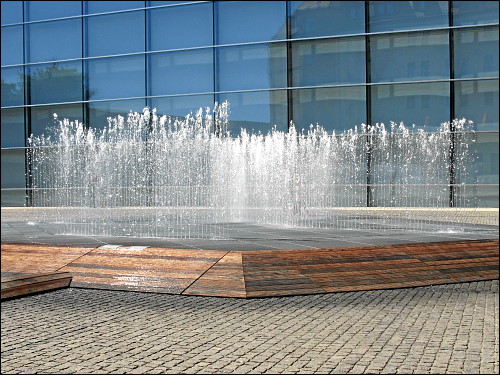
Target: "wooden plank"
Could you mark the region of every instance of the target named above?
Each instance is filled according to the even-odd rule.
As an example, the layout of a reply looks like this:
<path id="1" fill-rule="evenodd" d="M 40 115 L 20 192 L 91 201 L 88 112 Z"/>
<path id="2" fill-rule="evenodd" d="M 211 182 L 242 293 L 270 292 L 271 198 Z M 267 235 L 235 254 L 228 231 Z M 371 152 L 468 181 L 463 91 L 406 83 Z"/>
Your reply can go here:
<path id="1" fill-rule="evenodd" d="M 1 285 L 1 299 L 17 297 L 35 293 L 42 292 L 67 287 L 69 286 L 72 278 L 71 274 L 67 272 L 57 272 L 59 273 L 43 274 L 34 274 L 28 275 L 24 274 L 16 276 L 12 275 L 9 277 L 2 278 Z"/>

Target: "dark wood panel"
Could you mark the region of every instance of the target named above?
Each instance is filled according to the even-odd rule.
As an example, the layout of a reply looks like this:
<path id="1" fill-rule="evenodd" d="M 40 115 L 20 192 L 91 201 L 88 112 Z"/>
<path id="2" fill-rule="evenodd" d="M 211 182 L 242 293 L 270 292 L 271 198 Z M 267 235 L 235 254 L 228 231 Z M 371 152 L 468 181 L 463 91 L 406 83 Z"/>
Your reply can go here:
<path id="1" fill-rule="evenodd" d="M 22 274 L 16 275 L 12 273 L 8 276 L 4 277 L 2 273 L 1 288 L 1 299 L 16 297 L 67 287 L 69 286 L 72 278 L 71 274 L 67 272 L 58 272 L 60 273 L 42 274 Z"/>

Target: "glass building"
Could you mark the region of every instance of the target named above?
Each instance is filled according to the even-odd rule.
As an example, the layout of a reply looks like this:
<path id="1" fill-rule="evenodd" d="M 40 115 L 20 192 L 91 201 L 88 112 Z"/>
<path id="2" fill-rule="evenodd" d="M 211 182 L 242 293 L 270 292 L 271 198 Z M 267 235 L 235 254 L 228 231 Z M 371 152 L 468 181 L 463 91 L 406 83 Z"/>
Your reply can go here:
<path id="1" fill-rule="evenodd" d="M 474 122 L 474 132 L 464 135 L 471 138 L 470 146 L 477 155 L 477 178 L 473 181 L 455 181 L 469 185 L 479 207 L 498 207 L 499 153 L 499 2 L 492 1 L 1 1 L 1 8 L 1 162 L 2 206 L 25 206 L 28 192 L 26 149 L 28 136 L 46 134 L 54 125 L 53 114 L 100 128 L 107 124 L 107 117 L 141 110 L 146 106 L 157 108 L 159 113 L 179 116 L 227 100 L 230 104 L 230 126 L 235 130 L 243 126 L 254 132 L 268 132 L 273 126 L 285 131 L 292 120 L 299 128 L 319 123 L 329 131 L 340 132 L 360 124 L 403 122 L 433 132 L 444 122 L 463 117 Z"/>

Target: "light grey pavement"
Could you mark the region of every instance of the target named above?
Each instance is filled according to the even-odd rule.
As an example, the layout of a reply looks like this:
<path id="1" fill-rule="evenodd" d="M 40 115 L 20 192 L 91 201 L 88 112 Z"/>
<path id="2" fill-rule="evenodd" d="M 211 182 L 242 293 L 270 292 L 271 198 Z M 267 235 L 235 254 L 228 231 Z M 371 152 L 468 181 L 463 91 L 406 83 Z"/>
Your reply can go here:
<path id="1" fill-rule="evenodd" d="M 28 373 L 80 374 L 131 373 L 254 373 L 338 373 L 499 373 L 499 280 L 401 289 L 243 300 L 228 298 L 196 297 L 70 288 L 2 302 L 1 339 L 1 374 Z"/>

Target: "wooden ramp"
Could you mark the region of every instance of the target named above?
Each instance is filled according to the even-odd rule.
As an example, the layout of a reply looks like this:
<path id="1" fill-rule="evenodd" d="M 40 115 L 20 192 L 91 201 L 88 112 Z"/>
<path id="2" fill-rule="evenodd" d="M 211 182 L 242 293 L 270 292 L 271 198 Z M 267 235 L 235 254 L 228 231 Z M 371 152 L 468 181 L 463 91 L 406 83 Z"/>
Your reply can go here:
<path id="1" fill-rule="evenodd" d="M 57 273 L 39 274 L 28 274 L 2 273 L 1 282 L 1 299 L 5 299 L 9 298 L 18 297 L 30 294 L 48 291 L 70 286 L 71 278 L 71 274 L 67 272 L 55 272 Z"/>
<path id="2" fill-rule="evenodd" d="M 295 295 L 410 287 L 498 279 L 499 275 L 499 239 L 462 241 L 302 250 L 223 251 L 155 248 L 132 246 L 101 247 L 90 249 L 76 249 L 38 245 L 2 244 L 2 272 L 71 272 L 72 278 L 70 286 L 75 287 L 191 295 L 246 298 Z"/>

